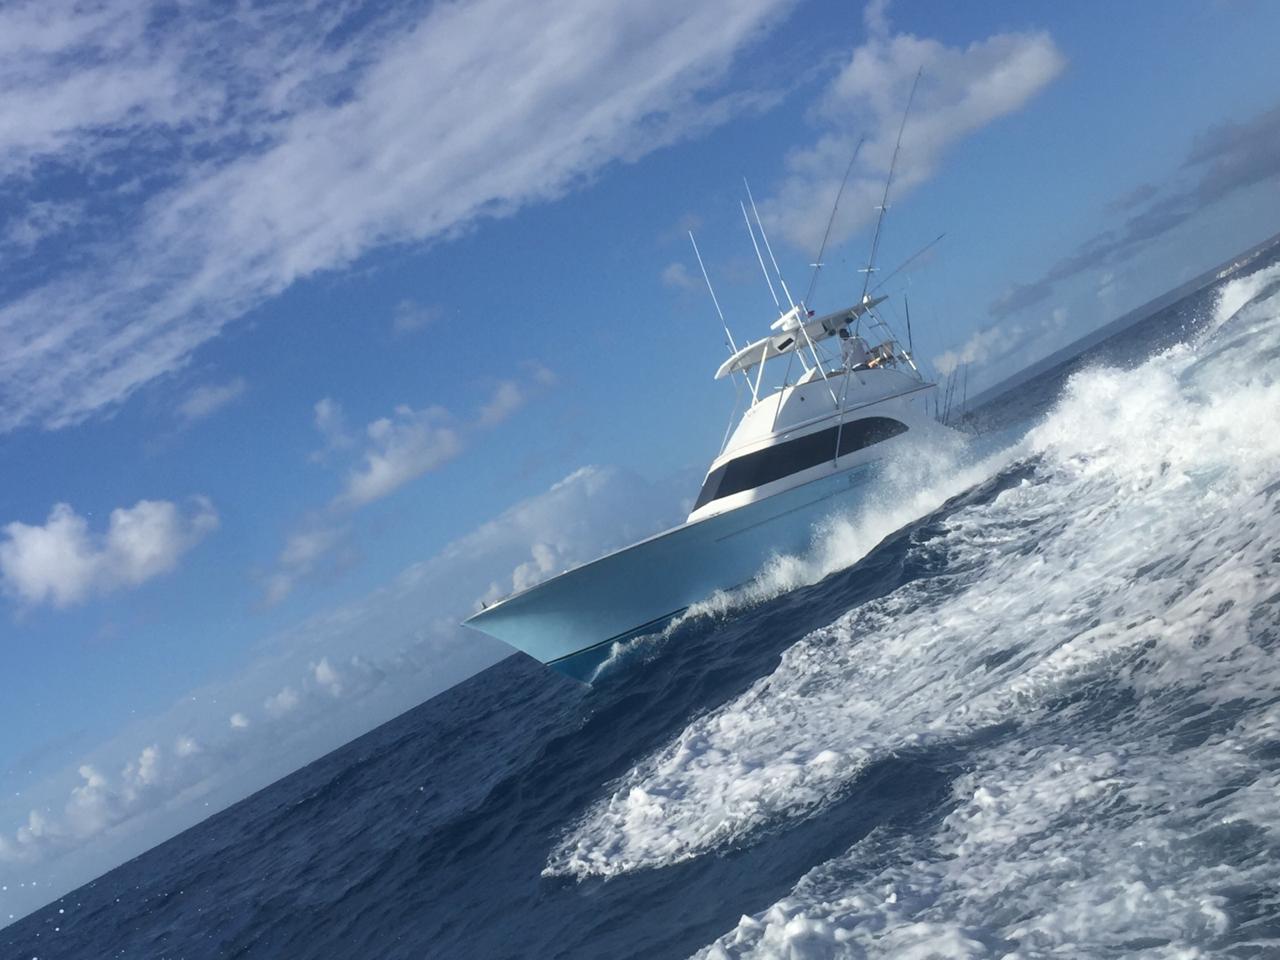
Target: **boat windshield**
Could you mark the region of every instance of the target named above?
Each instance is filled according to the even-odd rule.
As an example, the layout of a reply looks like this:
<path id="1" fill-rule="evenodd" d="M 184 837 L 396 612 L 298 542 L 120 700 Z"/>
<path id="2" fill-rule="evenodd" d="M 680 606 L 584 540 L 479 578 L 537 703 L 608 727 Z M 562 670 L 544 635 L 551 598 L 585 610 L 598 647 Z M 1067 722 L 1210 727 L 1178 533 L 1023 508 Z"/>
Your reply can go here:
<path id="1" fill-rule="evenodd" d="M 694 511 L 711 502 L 746 490 L 753 489 L 894 437 L 907 431 L 907 425 L 888 417 L 866 417 L 800 436 L 730 460 L 713 470 L 706 479 L 694 507 Z"/>

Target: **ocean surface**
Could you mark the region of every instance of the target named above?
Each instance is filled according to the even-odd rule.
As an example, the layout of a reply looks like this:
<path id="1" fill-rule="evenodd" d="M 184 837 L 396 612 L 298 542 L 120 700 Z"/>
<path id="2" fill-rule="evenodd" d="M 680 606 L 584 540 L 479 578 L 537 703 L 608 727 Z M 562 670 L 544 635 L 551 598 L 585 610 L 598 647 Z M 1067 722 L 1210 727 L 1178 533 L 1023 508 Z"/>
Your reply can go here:
<path id="1" fill-rule="evenodd" d="M 664 632 L 620 648 L 589 689 L 516 655 L 0 932 L 0 958 L 799 958 L 1280 957 L 1280 254 L 1272 252 L 974 413 L 971 449 L 905 462 L 879 501 L 823 527 L 809 556 L 777 559 L 744 591 L 711 598 Z"/>

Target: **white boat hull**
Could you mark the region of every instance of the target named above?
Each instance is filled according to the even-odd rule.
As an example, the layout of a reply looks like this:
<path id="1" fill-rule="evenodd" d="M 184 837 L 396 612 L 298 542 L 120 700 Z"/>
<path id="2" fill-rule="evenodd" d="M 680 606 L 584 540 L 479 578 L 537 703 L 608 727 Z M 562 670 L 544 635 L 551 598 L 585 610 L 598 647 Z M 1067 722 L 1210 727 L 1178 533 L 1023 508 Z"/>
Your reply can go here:
<path id="1" fill-rule="evenodd" d="M 684 524 L 555 577 L 480 611 L 465 622 L 574 678 L 588 682 L 613 645 L 634 636 L 655 631 L 696 602 L 719 590 L 734 588 L 751 580 L 771 556 L 806 551 L 820 522 L 835 513 L 857 507 L 881 471 L 882 463 L 906 437 L 879 445 L 878 456 L 729 511 Z"/>

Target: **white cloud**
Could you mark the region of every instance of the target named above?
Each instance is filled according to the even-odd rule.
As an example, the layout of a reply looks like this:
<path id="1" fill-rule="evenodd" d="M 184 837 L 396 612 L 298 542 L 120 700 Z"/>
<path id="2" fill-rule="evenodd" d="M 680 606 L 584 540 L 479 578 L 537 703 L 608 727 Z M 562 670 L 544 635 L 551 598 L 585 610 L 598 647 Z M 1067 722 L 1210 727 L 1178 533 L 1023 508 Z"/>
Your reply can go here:
<path id="1" fill-rule="evenodd" d="M 963 366 L 981 366 L 995 356 L 1004 354 L 1021 341 L 1024 330 L 1018 325 L 994 325 L 973 332 L 960 347 L 947 350 L 933 359 L 933 365 L 944 377 Z"/>
<path id="2" fill-rule="evenodd" d="M 312 676 L 315 683 L 321 688 L 334 697 L 339 697 L 342 693 L 342 680 L 340 675 L 331 665 L 327 656 L 311 666 Z"/>
<path id="3" fill-rule="evenodd" d="M 240 712 L 235 712 L 229 718 L 229 724 L 233 729 L 240 730 L 247 729 L 250 725 L 250 721 L 244 713 Z"/>
<path id="4" fill-rule="evenodd" d="M 188 423 L 203 419 L 241 398 L 247 390 L 247 383 L 243 377 L 237 377 L 223 384 L 207 384 L 199 386 L 192 390 L 178 407 L 178 414 Z"/>
<path id="5" fill-rule="evenodd" d="M 290 686 L 286 686 L 264 701 L 264 708 L 269 716 L 276 718 L 282 717 L 297 708 L 301 700 L 296 690 Z"/>
<path id="6" fill-rule="evenodd" d="M 335 452 L 348 448 L 354 444 L 355 440 L 348 427 L 345 414 L 340 403 L 326 396 L 314 404 L 314 425 L 324 440 L 324 447 L 310 456 L 313 461 L 322 461 Z"/>
<path id="7" fill-rule="evenodd" d="M 60 606 L 80 601 L 88 594 L 100 573 L 101 565 L 100 553 L 91 542 L 86 521 L 65 504 L 58 504 L 52 509 L 44 526 L 28 526 L 15 521 L 5 527 L 6 540 L 0 546 L 0 572 L 6 591 L 32 602 L 50 601 Z"/>
<path id="8" fill-rule="evenodd" d="M 536 542 L 530 547 L 531 559 L 521 563 L 514 569 L 511 579 L 513 591 L 520 591 L 535 585 L 563 569 L 565 565 L 560 558 L 560 552 L 554 543 Z"/>
<path id="9" fill-rule="evenodd" d="M 144 4 L 105 3 L 89 16 L 69 0 L 6 10 L 0 26 L 0 50 L 19 57 L 0 80 L 0 171 L 25 171 L 46 161 L 111 172 L 122 152 L 137 169 L 135 197 L 114 186 L 117 202 L 133 197 L 131 214 L 113 219 L 114 234 L 85 247 L 96 259 L 86 267 L 69 257 L 61 273 L 0 306 L 0 431 L 35 422 L 51 429 L 78 422 L 176 368 L 231 321 L 300 278 L 341 267 L 382 245 L 453 236 L 480 220 L 560 197 L 614 161 L 631 160 L 759 104 L 758 97 L 716 94 L 735 56 L 789 9 L 794 0 L 723 0 L 695 5 L 669 0 L 640 4 L 567 0 L 553 10 L 518 0 L 433 4 L 416 24 L 401 10 L 355 19 L 342 4 L 263 10 L 236 7 L 197 18 L 181 10 L 158 26 Z"/>
<path id="10" fill-rule="evenodd" d="M 153 744 L 143 748 L 136 761 L 129 761 L 122 772 L 122 782 L 128 799 L 132 799 L 139 792 L 156 785 L 161 777 L 161 753 L 158 745 Z"/>
<path id="11" fill-rule="evenodd" d="M 0 543 L 0 579 L 6 592 L 30 604 L 49 603 L 60 607 L 81 602 L 91 595 L 134 586 L 174 569 L 180 557 L 219 525 L 217 514 L 207 498 L 195 497 L 185 512 L 172 502 L 143 500 L 132 507 L 113 509 L 105 533 L 92 534 L 87 521 L 64 502 L 54 505 L 43 527 L 13 521 L 3 528 L 4 538 Z"/>
<path id="12" fill-rule="evenodd" d="M 889 0 L 868 0 L 863 12 L 863 20 L 869 34 L 878 37 L 882 37 L 888 33 L 890 29 L 888 15 Z"/>
<path id="13" fill-rule="evenodd" d="M 39 811 L 33 810 L 29 812 L 27 824 L 17 830 L 16 838 L 19 843 L 28 843 L 35 842 L 47 835 L 49 831 L 49 824 L 47 818 Z"/>
<path id="14" fill-rule="evenodd" d="M 1023 106 L 1063 70 L 1066 60 L 1047 32 L 1001 33 L 962 48 L 908 34 L 889 35 L 884 4 L 872 3 L 865 14 L 872 36 L 857 49 L 827 90 L 814 114 L 823 128 L 811 146 L 797 149 L 786 156 L 787 176 L 778 191 L 762 208 L 784 236 L 809 255 L 817 252 L 842 177 L 860 136 L 867 136 L 842 199 L 831 242 L 838 242 L 872 221 L 881 197 L 901 119 L 917 70 L 924 70 L 903 138 L 893 191 L 898 199 L 932 176 L 946 150 L 964 137 Z"/>
<path id="15" fill-rule="evenodd" d="M 493 426 L 505 420 L 522 407 L 527 399 L 525 393 L 517 382 L 505 379 L 497 385 L 491 398 L 481 408 L 478 421 L 481 426 Z"/>
<path id="16" fill-rule="evenodd" d="M 451 424 L 453 419 L 444 408 L 435 405 L 417 411 L 405 404 L 396 408 L 392 416 L 373 421 L 366 429 L 367 444 L 362 464 L 349 474 L 345 490 L 339 498 L 338 503 L 361 506 L 388 495 L 406 483 L 440 466 L 458 454 L 461 449 L 461 439 Z"/>
<path id="17" fill-rule="evenodd" d="M 77 770 L 83 782 L 72 788 L 65 812 L 67 824 L 73 834 L 82 837 L 93 835 L 106 827 L 112 819 L 112 794 L 106 778 L 91 764 L 83 764 Z"/>
<path id="18" fill-rule="evenodd" d="M 56 853 L 77 848 L 117 824 L 167 798 L 171 790 L 186 785 L 197 766 L 201 748 L 193 738 L 186 736 L 177 739 L 173 762 L 167 761 L 159 745 L 151 743 L 127 760 L 113 779 L 91 763 L 81 763 L 76 770 L 76 779 L 58 813 L 52 806 L 48 811 L 32 810 L 25 824 L 14 832 L 12 840 L 0 836 L 0 862 L 36 862 Z"/>

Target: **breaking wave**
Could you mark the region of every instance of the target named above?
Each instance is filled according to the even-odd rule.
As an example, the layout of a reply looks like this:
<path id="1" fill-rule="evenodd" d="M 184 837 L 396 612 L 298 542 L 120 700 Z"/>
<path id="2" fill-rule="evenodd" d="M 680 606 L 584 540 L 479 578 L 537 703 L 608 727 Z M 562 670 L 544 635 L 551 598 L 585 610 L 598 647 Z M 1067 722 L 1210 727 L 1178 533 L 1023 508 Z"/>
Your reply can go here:
<path id="1" fill-rule="evenodd" d="M 912 502 L 833 524 L 810 557 L 780 561 L 749 588 L 748 600 L 811 582 L 862 557 L 885 535 L 990 476 L 987 493 L 954 504 L 910 544 L 924 572 L 881 599 L 857 607 L 788 648 L 776 669 L 736 698 L 706 713 L 611 784 L 551 850 L 544 873 L 582 879 L 661 867 L 746 844 L 832 807 L 876 763 L 899 756 L 957 757 L 945 814 L 916 834 L 881 827 L 813 870 L 773 907 L 744 918 L 700 955 L 710 957 L 862 956 L 870 949 L 896 956 L 1001 957 L 1016 940 L 1022 955 L 1192 956 L 1225 943 L 1279 950 L 1280 696 L 1274 681 L 1280 618 L 1280 317 L 1280 265 L 1225 283 L 1203 334 L 1128 371 L 1100 365 L 1073 375 L 1054 409 L 1012 448 L 940 477 Z M 744 598 L 721 598 L 694 614 L 724 610 Z"/>

